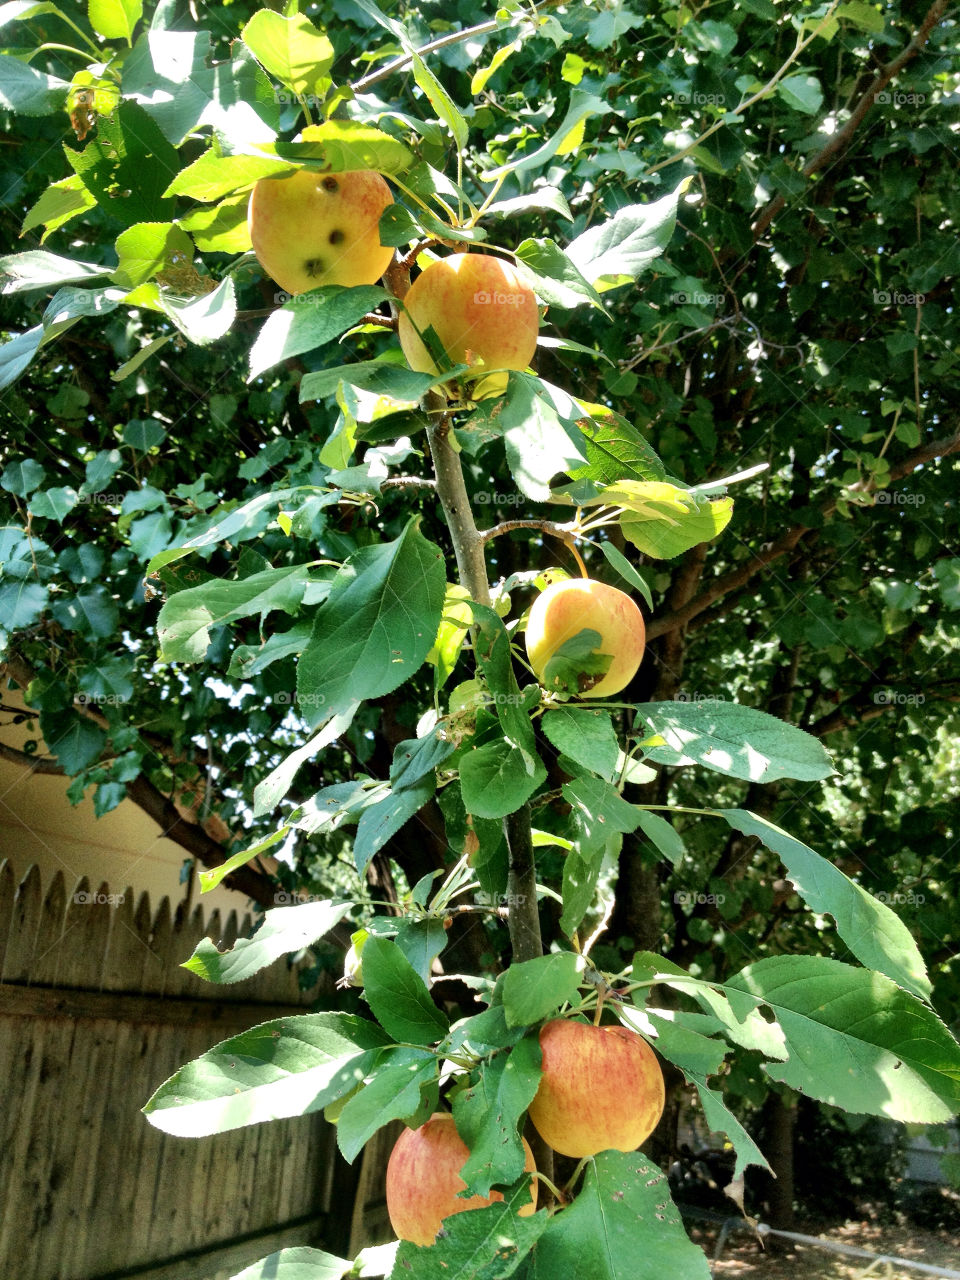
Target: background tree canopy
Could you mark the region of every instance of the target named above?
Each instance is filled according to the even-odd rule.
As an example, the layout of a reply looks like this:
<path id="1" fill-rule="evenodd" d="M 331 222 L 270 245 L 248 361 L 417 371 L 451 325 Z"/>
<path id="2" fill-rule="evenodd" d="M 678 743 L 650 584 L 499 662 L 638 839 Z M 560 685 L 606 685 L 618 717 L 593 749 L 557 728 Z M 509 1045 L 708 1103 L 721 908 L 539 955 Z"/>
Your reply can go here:
<path id="1" fill-rule="evenodd" d="M 480 205 L 500 167 L 508 169 L 488 217 L 445 243 L 507 245 L 538 276 L 548 305 L 535 369 L 550 384 L 620 415 L 590 459 L 594 477 L 651 479 L 649 449 L 687 487 L 753 471 L 733 488 L 734 517 L 721 536 L 658 559 L 629 550 L 651 642 L 629 699 L 684 710 L 728 701 L 768 711 L 822 739 L 839 770 L 833 780 L 765 782 L 683 768 L 640 769 L 627 794 L 636 802 L 750 810 L 823 854 L 903 917 L 930 963 L 935 1003 L 950 1023 L 960 1015 L 957 829 L 960 566 L 957 502 L 960 441 L 957 26 L 945 3 L 794 5 L 749 0 L 701 10 L 670 4 L 645 12 L 621 3 L 505 9 L 467 38 L 457 33 L 479 17 L 468 3 L 390 9 L 343 0 L 309 9 L 332 43 L 329 80 L 353 87 L 339 114 L 378 127 L 417 158 L 398 191 L 398 246 L 430 224 L 430 187 L 446 172 Z M 296 662 L 311 624 L 283 612 L 301 582 L 280 571 L 402 538 L 414 513 L 424 538 L 452 550 L 432 486 L 421 414 L 323 371 L 399 352 L 375 288 L 334 333 L 285 334 L 269 319 L 284 300 L 247 250 L 245 196 L 182 172 L 206 153 L 211 128 L 240 165 L 250 136 L 291 137 L 304 123 L 295 94 L 276 91 L 238 34 L 256 6 L 150 6 L 131 32 L 102 31 L 122 57 L 120 85 L 54 5 L 3 5 L 1 213 L 7 242 L 37 253 L 5 261 L 0 625 L 6 671 L 37 712 L 40 769 L 61 771 L 105 813 L 130 796 L 208 869 L 272 832 L 322 786 L 388 777 L 396 750 L 434 699 L 434 667 L 363 707 L 333 745 L 303 764 L 281 804 L 253 803 L 254 788 L 309 736 L 310 708 L 297 700 Z M 679 813 L 669 836 L 653 822 L 611 844 L 602 883 L 616 888 L 611 925 L 595 953 L 617 969 L 640 947 L 704 976 L 722 978 L 758 958 L 809 949 L 849 957 L 828 915 L 804 910 L 780 867 L 785 838 L 758 824 L 687 823 Z M 559 517 L 517 473 L 551 480 L 549 431 L 513 433 L 482 407 L 458 431 L 467 484 L 480 525 Z M 460 854 L 467 836 L 443 790 L 377 852 L 369 871 L 376 897 L 392 896 Z M 576 567 L 563 543 L 522 525 L 487 542 L 487 567 L 522 612 L 536 570 Z M 284 883 L 323 892 L 344 885 L 354 831 L 332 823 L 316 834 L 292 830 Z M 277 571 L 251 604 L 203 615 L 184 607 L 162 660 L 155 630 L 162 602 L 212 577 L 243 579 Z M 592 285 L 555 250 L 641 205 L 661 201 L 666 213 L 627 237 L 630 275 L 591 246 Z M 456 960 L 490 969 L 507 942 L 504 928 L 475 922 L 453 931 Z M 535 812 L 537 828 L 563 837 L 570 811 L 551 790 Z M 228 881 L 270 906 L 277 886 L 253 864 Z M 590 573 L 616 580 L 605 556 L 626 549 L 618 530 L 609 553 L 582 548 Z M 200 548 L 144 577 L 150 559 L 190 540 Z M 436 40 L 422 72 L 389 61 Z M 159 245 L 139 227 L 175 223 Z M 545 847 L 545 870 L 558 875 L 561 852 Z M 750 1071 L 728 1082 L 750 1097 Z"/>

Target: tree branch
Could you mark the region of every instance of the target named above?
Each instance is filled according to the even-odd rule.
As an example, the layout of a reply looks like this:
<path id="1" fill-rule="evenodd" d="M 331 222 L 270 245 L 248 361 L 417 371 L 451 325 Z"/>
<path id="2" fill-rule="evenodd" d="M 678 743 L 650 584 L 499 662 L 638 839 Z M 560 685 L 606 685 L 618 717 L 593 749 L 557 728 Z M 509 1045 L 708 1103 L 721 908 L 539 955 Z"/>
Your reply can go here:
<path id="1" fill-rule="evenodd" d="M 943 16 L 947 6 L 947 0 L 934 0 L 920 27 L 910 42 L 895 59 L 879 71 L 860 99 L 847 122 L 805 166 L 802 172 L 804 177 L 810 177 L 846 148 L 869 110 L 875 104 L 876 96 L 927 43 L 934 28 Z M 754 225 L 754 240 L 758 239 L 766 232 L 776 215 L 784 208 L 786 201 L 782 195 L 778 195 L 766 205 Z"/>
<path id="2" fill-rule="evenodd" d="M 648 641 L 685 626 L 725 595 L 742 587 L 771 563 L 794 549 L 801 540 L 812 531 L 810 526 L 798 525 L 785 531 L 778 539 L 768 544 L 735 569 L 718 577 L 703 591 L 683 606 L 651 621 L 647 631 Z M 889 483 L 894 483 L 935 458 L 945 457 L 960 452 L 960 433 L 950 437 L 933 441 L 919 448 L 891 467 Z M 820 504 L 819 511 L 825 520 L 836 510 L 837 497 L 833 496 Z M 853 491 L 870 492 L 869 487 L 865 486 L 851 486 Z"/>

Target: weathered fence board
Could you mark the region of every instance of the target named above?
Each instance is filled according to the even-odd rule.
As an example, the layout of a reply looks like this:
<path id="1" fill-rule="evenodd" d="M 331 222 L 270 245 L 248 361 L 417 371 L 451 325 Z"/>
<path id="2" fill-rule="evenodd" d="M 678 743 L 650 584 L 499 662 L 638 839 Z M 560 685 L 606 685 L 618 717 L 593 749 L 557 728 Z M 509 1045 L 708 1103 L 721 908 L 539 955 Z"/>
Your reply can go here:
<path id="1" fill-rule="evenodd" d="M 174 914 L 166 897 L 153 912 L 146 894 L 135 900 L 132 887 L 113 897 L 108 885 L 72 884 L 59 872 L 45 889 L 34 866 L 18 882 L 11 866 L 0 862 L 0 1084 L 6 1104 L 0 1107 L 0 1275 L 26 1280 L 95 1280 L 108 1276 L 215 1280 L 286 1244 L 320 1243 L 337 1252 L 387 1238 L 382 1209 L 383 1143 L 372 1144 L 359 1169 L 348 1170 L 336 1150 L 333 1128 L 318 1115 L 251 1127 L 197 1141 L 168 1137 L 149 1124 L 139 1110 L 151 1093 L 180 1066 L 236 1032 L 272 1018 L 308 1011 L 319 992 L 300 992 L 297 967 L 281 963 L 232 987 L 209 985 L 181 966 L 201 937 L 230 942 L 252 930 L 251 916 L 205 917 L 203 906 Z M 374 1211 L 352 1201 L 358 1180 Z"/>

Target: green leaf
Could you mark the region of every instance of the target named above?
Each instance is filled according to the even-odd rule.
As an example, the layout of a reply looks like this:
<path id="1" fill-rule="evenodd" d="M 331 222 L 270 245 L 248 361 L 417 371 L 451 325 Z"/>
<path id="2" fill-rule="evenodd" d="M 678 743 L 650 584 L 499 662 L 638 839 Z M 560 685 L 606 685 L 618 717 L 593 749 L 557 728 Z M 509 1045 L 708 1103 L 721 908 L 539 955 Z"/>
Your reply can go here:
<path id="1" fill-rule="evenodd" d="M 720 815 L 736 830 L 756 837 L 778 854 L 799 894 L 813 911 L 833 916 L 840 936 L 857 959 L 865 966 L 876 969 L 918 997 L 929 1000 L 932 988 L 922 957 L 910 932 L 896 914 L 804 843 L 763 818 L 744 810 L 719 810 Z"/>
<path id="2" fill-rule="evenodd" d="M 453 753 L 456 744 L 439 733 L 437 727 L 421 737 L 402 741 L 396 746 L 390 770 L 390 781 L 395 791 L 409 787 L 429 775 Z"/>
<path id="3" fill-rule="evenodd" d="M 225 862 L 216 867 L 200 871 L 199 876 L 201 893 L 208 892 L 217 887 L 227 875 L 248 863 L 251 859 L 282 841 L 291 829 L 285 825 L 248 847 L 231 855 Z"/>
<path id="4" fill-rule="evenodd" d="M 478 1080 L 454 1098 L 453 1113 L 457 1131 L 470 1150 L 470 1157 L 459 1173 L 471 1195 L 488 1196 L 494 1186 L 514 1183 L 524 1173 L 525 1153 L 518 1129 L 519 1121 L 533 1099 L 539 1085 L 541 1056 L 538 1039 L 534 1036 L 522 1040 L 507 1054 L 499 1055 L 480 1064 Z"/>
<path id="5" fill-rule="evenodd" d="M 255 614 L 262 620 L 272 611 L 278 609 L 292 614 L 299 606 L 311 577 L 309 566 L 297 565 L 283 568 L 266 570 L 238 580 L 212 579 L 197 587 L 179 591 L 166 601 L 157 620 L 157 633 L 164 660 L 195 662 L 203 660 L 210 642 L 210 628 Z"/>
<path id="6" fill-rule="evenodd" d="M 545 736 L 561 753 L 609 781 L 615 778 L 619 751 L 619 747 L 610 712 L 566 706 L 559 706 L 543 714 L 541 723 Z"/>
<path id="7" fill-rule="evenodd" d="M 566 154 L 575 147 L 582 136 L 583 128 L 587 120 L 596 115 L 607 115 L 613 108 L 606 102 L 592 93 L 576 88 L 571 93 L 567 112 L 556 133 L 540 147 L 529 153 L 521 153 L 518 158 L 483 173 L 481 178 L 486 182 L 493 182 L 511 173 L 541 168 L 557 154 Z"/>
<path id="8" fill-rule="evenodd" d="M 350 726 L 359 704 L 354 702 L 341 714 L 325 718 L 323 728 L 304 744 L 284 758 L 254 789 L 254 816 L 258 817 L 273 810 L 289 789 L 300 767 L 346 732 Z"/>
<path id="9" fill-rule="evenodd" d="M 352 1163 L 368 1140 L 382 1127 L 392 1121 L 413 1116 L 420 1105 L 422 1088 L 436 1078 L 438 1070 L 437 1058 L 431 1053 L 402 1049 L 396 1051 L 379 1064 L 371 1081 L 347 1101 L 337 1121 L 337 1144 L 347 1163 Z M 364 950 L 364 967 L 366 972 L 366 944 Z"/>
<path id="10" fill-rule="evenodd" d="M 91 25 L 98 34 L 109 40 L 123 39 L 130 43 L 135 26 L 142 16 L 143 11 L 142 0 L 88 0 L 88 14 Z"/>
<path id="11" fill-rule="evenodd" d="M 823 91 L 817 78 L 810 74 L 797 74 L 785 78 L 777 84 L 776 91 L 787 105 L 805 114 L 814 115 L 818 113 L 823 103 Z"/>
<path id="12" fill-rule="evenodd" d="M 310 643 L 299 661 L 297 676 L 298 699 L 309 724 L 341 712 L 357 701 L 377 698 L 403 684 L 423 663 L 436 635 L 445 596 L 446 570 L 442 552 L 418 532 L 419 517 L 413 517 L 397 540 L 364 548 L 349 559 L 334 580 L 327 601 L 319 609 Z"/>
<path id="13" fill-rule="evenodd" d="M 74 776 L 99 758 L 107 742 L 107 735 L 88 718 L 71 711 L 51 711 L 41 710 L 39 718 L 41 733 L 49 751 L 53 755 L 66 774 Z"/>
<path id="14" fill-rule="evenodd" d="M 591 282 L 600 292 L 634 280 L 663 253 L 674 231 L 678 201 L 691 180 L 685 179 L 674 191 L 658 200 L 644 205 L 629 205 L 618 210 L 613 217 L 584 232 L 567 247 L 567 254 L 584 278 Z"/>
<path id="15" fill-rule="evenodd" d="M 79 493 L 71 487 L 64 487 L 37 491 L 32 497 L 28 506 L 30 513 L 35 516 L 53 520 L 60 524 L 79 501 Z"/>
<path id="16" fill-rule="evenodd" d="M 731 497 L 714 499 L 684 490 L 665 482 L 649 482 L 625 480 L 605 488 L 599 496 L 583 505 L 611 504 L 622 506 L 624 510 L 620 523 L 624 536 L 646 554 L 654 558 L 671 559 L 699 543 L 712 540 L 726 527 L 732 515 L 733 503 Z"/>
<path id="17" fill-rule="evenodd" d="M 518 39 L 509 44 L 502 45 L 496 51 L 489 65 L 474 72 L 471 80 L 470 93 L 475 96 L 482 92 L 491 78 L 514 52 L 518 52 L 522 47 L 522 40 Z"/>
<path id="18" fill-rule="evenodd" d="M 8 463 L 0 477 L 0 487 L 9 492 L 21 497 L 29 496 L 42 483 L 45 473 L 45 469 L 33 459 L 26 459 L 22 461 Z"/>
<path id="19" fill-rule="evenodd" d="M 189 959 L 180 965 L 210 982 L 226 984 L 244 980 L 284 955 L 298 951 L 324 937 L 353 907 L 353 903 L 324 900 L 268 910 L 253 937 L 238 939 L 231 948 L 223 952 L 208 938 L 201 938 Z"/>
<path id="20" fill-rule="evenodd" d="M 678 766 L 700 764 L 724 775 L 754 782 L 770 782 L 786 777 L 807 781 L 817 781 L 832 776 L 835 771 L 827 753 L 819 740 L 765 712 L 736 703 L 718 701 L 676 702 L 639 705 L 635 710 L 651 736 L 662 738 L 663 742 L 644 747 L 644 758 L 663 765 Z"/>
<path id="21" fill-rule="evenodd" d="M 304 403 L 334 395 L 341 383 L 403 402 L 415 403 L 433 386 L 453 380 L 469 366 L 458 365 L 448 373 L 435 375 L 415 372 L 392 361 L 379 360 L 357 362 L 350 365 L 338 366 L 306 374 L 300 383 L 300 402 Z"/>
<path id="22" fill-rule="evenodd" d="M 159 307 L 191 342 L 203 346 L 222 338 L 231 328 L 236 317 L 237 309 L 234 278 L 227 275 L 213 291 L 196 296 L 178 297 L 167 289 L 161 289 L 157 299 Z"/>
<path id="23" fill-rule="evenodd" d="M 317 1249 L 306 1247 L 295 1247 L 281 1250 L 268 1256 L 233 1276 L 230 1280 L 342 1280 L 353 1268 L 353 1262 L 341 1259 Z"/>
<path id="24" fill-rule="evenodd" d="M 269 74 L 291 88 L 299 95 L 314 94 L 320 81 L 328 77 L 334 58 L 334 51 L 330 40 L 303 14 L 295 13 L 288 17 L 262 8 L 245 25 L 242 32 L 242 41 Z"/>
<path id="25" fill-rule="evenodd" d="M 274 145 L 260 144 L 258 152 L 274 152 L 280 157 L 290 161 L 318 160 L 325 171 L 340 172 L 361 169 L 372 169 L 387 175 L 404 173 L 411 165 L 413 156 L 409 149 L 398 139 L 369 124 L 354 120 L 329 119 L 318 125 L 311 126 L 310 140 L 293 143 L 278 141 Z"/>
<path id="26" fill-rule="evenodd" d="M 640 823 L 640 810 L 623 799 L 614 786 L 600 778 L 587 776 L 578 778 L 562 787 L 563 795 L 580 819 L 581 836 L 578 842 L 582 849 L 603 847 L 610 831 L 625 833 L 632 832 Z"/>
<path id="27" fill-rule="evenodd" d="M 598 484 L 615 484 L 624 480 L 664 482 L 666 473 L 663 464 L 653 449 L 637 429 L 621 415 L 602 405 L 591 404 L 584 406 L 591 416 L 580 424 L 585 441 L 588 466 L 570 472 L 572 479 L 587 478 Z"/>
<path id="28" fill-rule="evenodd" d="M 638 591 L 642 596 L 647 606 L 652 612 L 654 607 L 652 596 L 649 585 L 646 580 L 632 565 L 619 549 L 612 542 L 605 541 L 600 544 L 600 548 L 606 560 L 623 579 L 628 585 Z"/>
<path id="29" fill-rule="evenodd" d="M 763 1064 L 772 1079 L 852 1113 L 884 1116 L 909 1123 L 944 1123 L 960 1111 L 960 1046 L 931 1008 L 880 974 L 819 956 L 792 955 L 766 958 L 748 966 L 726 984 L 727 993 L 745 993 L 758 1008 L 765 1005 L 775 1014 L 790 1054 L 785 1062 Z"/>
<path id="30" fill-rule="evenodd" d="M 180 220 L 179 225 L 184 231 L 189 232 L 198 249 L 203 253 L 213 252 L 237 255 L 251 249 L 251 242 L 247 219 L 248 196 L 245 191 L 238 195 L 229 196 L 210 208 L 196 208 Z"/>
<path id="31" fill-rule="evenodd" d="M 241 154 L 222 155 L 211 148 L 206 151 L 191 164 L 176 174 L 163 193 L 165 197 L 184 195 L 201 202 L 215 202 L 240 190 L 248 189 L 261 178 L 273 176 L 290 171 L 289 163 L 279 158 Z"/>
<path id="32" fill-rule="evenodd" d="M 770 1170 L 770 1166 L 753 1139 L 736 1116 L 729 1110 L 721 1093 L 709 1087 L 704 1079 L 692 1072 L 685 1072 L 696 1086 L 708 1128 L 712 1132 L 725 1134 L 735 1149 L 734 1181 L 740 1177 L 749 1164 Z"/>
<path id="33" fill-rule="evenodd" d="M 508 1027 L 532 1025 L 548 1017 L 564 1004 L 574 999 L 586 963 L 581 957 L 570 951 L 559 951 L 524 962 L 511 964 L 502 978 L 502 998 Z"/>
<path id="34" fill-rule="evenodd" d="M 379 802 L 364 809 L 360 817 L 354 845 L 354 858 L 358 871 L 362 875 L 373 857 L 432 797 L 436 789 L 436 776 L 432 773 L 412 784 L 392 791 Z"/>
<path id="35" fill-rule="evenodd" d="M 75 174 L 69 177 L 50 184 L 26 214 L 21 230 L 22 236 L 42 224 L 45 228 L 40 243 L 44 243 L 48 236 L 74 217 L 94 207 L 96 203 L 95 198 L 84 186 L 79 176 Z"/>
<path id="36" fill-rule="evenodd" d="M 516 249 L 519 273 L 544 301 L 551 305 L 569 309 L 588 303 L 606 314 L 602 298 L 580 272 L 568 256 L 551 238 L 530 238 L 521 242 Z"/>
<path id="37" fill-rule="evenodd" d="M 383 1027 L 395 1040 L 406 1043 L 430 1045 L 442 1038 L 448 1030 L 447 1020 L 431 999 L 425 983 L 395 943 L 372 935 L 363 946 L 364 993 L 374 1015 Z"/>
<path id="38" fill-rule="evenodd" d="M 466 120 L 441 83 L 418 55 L 414 53 L 412 63 L 415 82 L 425 95 L 436 114 L 450 129 L 458 148 L 461 152 L 466 148 L 468 137 L 468 129 Z"/>
<path id="39" fill-rule="evenodd" d="M 15 114 L 34 117 L 48 115 L 62 111 L 69 88 L 68 82 L 42 72 L 10 54 L 0 54 L 0 107 Z"/>
<path id="40" fill-rule="evenodd" d="M 250 352 L 250 371 L 248 381 L 252 381 L 275 364 L 333 341 L 389 296 L 381 287 L 364 285 L 351 288 L 325 286 L 297 296 L 271 315 L 264 324 Z"/>
<path id="41" fill-rule="evenodd" d="M 455 1214 L 445 1220 L 437 1241 L 429 1247 L 421 1247 L 406 1241 L 400 1242 L 391 1280 L 472 1280 L 504 1280 L 512 1275 L 545 1230 L 549 1220 L 545 1210 L 522 1218 L 517 1212 L 531 1202 L 527 1176 L 515 1191 L 506 1193 L 503 1201 L 489 1206 Z M 552 1280 L 572 1273 L 554 1272 Z"/>
<path id="42" fill-rule="evenodd" d="M 510 372 L 507 396 L 498 405 L 498 425 L 502 429 L 508 464 L 519 490 L 534 501 L 546 501 L 550 496 L 550 480 L 557 474 L 585 464 L 584 440 L 575 422 L 583 413 L 565 392 L 527 374 Z"/>
<path id="43" fill-rule="evenodd" d="M 847 21 L 859 29 L 875 34 L 883 33 L 885 23 L 884 14 L 873 5 L 862 0 L 848 0 L 848 2 L 840 5 L 836 12 L 837 18 Z"/>
<path id="44" fill-rule="evenodd" d="M 501 818 L 519 809 L 534 793 L 546 778 L 547 772 L 539 758 L 534 759 L 532 772 L 528 771 L 530 754 L 500 737 L 492 742 L 468 751 L 460 763 L 460 779 L 464 805 L 469 813 L 481 818 Z"/>
<path id="45" fill-rule="evenodd" d="M 543 186 L 521 195 L 494 202 L 486 209 L 486 216 L 510 216 L 538 210 L 546 210 L 557 213 L 569 221 L 574 220 L 565 196 L 557 187 Z"/>
<path id="46" fill-rule="evenodd" d="M 656 813 L 640 810 L 638 826 L 657 849 L 675 868 L 679 865 L 685 853 L 685 846 L 682 838 L 668 821 Z"/>
<path id="47" fill-rule="evenodd" d="M 147 452 L 152 448 L 159 446 L 166 438 L 167 433 L 165 428 L 157 421 L 146 419 L 135 419 L 130 421 L 125 425 L 123 433 L 123 443 L 141 452 Z M 148 575 L 154 571 L 152 565 L 147 569 Z"/>
<path id="48" fill-rule="evenodd" d="M 530 1280 L 554 1280 L 574 1273 L 595 1280 L 661 1280 L 666 1277 L 688 1280 L 709 1280 L 710 1272 L 704 1252 L 688 1238 L 680 1216 L 670 1197 L 666 1175 L 641 1154 L 606 1151 L 588 1162 L 584 1184 L 572 1204 L 550 1219 L 547 1229 L 535 1247 L 527 1275 Z"/>
<path id="49" fill-rule="evenodd" d="M 193 245 L 188 235 L 178 226 L 172 223 L 154 223 L 139 223 L 124 231 L 117 239 L 115 247 L 119 262 L 111 278 L 120 286 L 130 290 L 152 278 L 159 272 L 182 263 L 191 264 L 193 259 Z"/>
<path id="50" fill-rule="evenodd" d="M 412 920 L 408 918 L 400 921 L 397 927 L 396 943 L 416 971 L 426 983 L 430 980 L 433 961 L 444 949 L 448 940 L 447 932 L 441 919 L 431 917 L 420 920 Z"/>
<path id="51" fill-rule="evenodd" d="M 98 119 L 96 138 L 88 139 L 81 152 L 64 146 L 66 159 L 102 209 L 125 227 L 144 222 L 169 222 L 174 215 L 174 203 L 163 194 L 179 164 L 177 153 L 164 136 L 151 116 L 136 102 L 125 99 L 111 116 Z"/>
<path id="52" fill-rule="evenodd" d="M 0 583 L 0 614 L 3 629 L 12 632 L 34 625 L 42 615 L 47 603 L 49 589 L 45 586 L 23 580 Z"/>
<path id="53" fill-rule="evenodd" d="M 0 276 L 3 280 L 2 293 L 8 294 L 35 289 L 44 289 L 74 281 L 88 281 L 108 274 L 111 268 L 68 258 L 64 258 L 44 250 L 33 250 L 21 253 L 0 257 Z"/>
<path id="54" fill-rule="evenodd" d="M 102 585 L 94 585 L 80 591 L 74 596 L 60 597 L 53 605 L 52 612 L 55 619 L 66 630 L 101 639 L 112 638 L 117 628 L 119 615 L 117 605 L 107 588 Z"/>
<path id="55" fill-rule="evenodd" d="M 177 1137 L 197 1137 L 221 1133 L 256 1123 L 315 1112 L 352 1091 L 372 1067 L 379 1050 L 389 1042 L 376 1024 L 355 1015 L 329 1012 L 294 1016 L 264 1023 L 221 1043 L 181 1068 L 157 1089 L 142 1110 L 154 1127 Z"/>

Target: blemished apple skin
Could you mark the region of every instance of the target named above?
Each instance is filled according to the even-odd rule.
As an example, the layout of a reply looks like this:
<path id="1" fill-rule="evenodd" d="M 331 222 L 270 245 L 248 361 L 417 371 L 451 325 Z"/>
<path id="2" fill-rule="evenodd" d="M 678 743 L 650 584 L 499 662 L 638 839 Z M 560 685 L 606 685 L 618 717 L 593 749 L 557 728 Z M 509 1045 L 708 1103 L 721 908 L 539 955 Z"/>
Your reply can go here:
<path id="1" fill-rule="evenodd" d="M 440 372 L 417 333 L 432 327 L 453 364 L 473 364 L 481 361 L 486 368 L 524 370 L 535 355 L 539 318 L 535 294 L 505 260 L 492 255 L 477 253 L 454 254 L 431 263 L 419 275 L 404 298 L 398 329 L 399 343 L 412 370 L 429 373 Z M 478 380 L 472 391 L 475 400 L 503 393 L 507 385 L 506 372 Z"/>
<path id="2" fill-rule="evenodd" d="M 377 282 L 392 261 L 393 249 L 380 245 L 379 220 L 385 208 L 393 202 L 389 187 L 378 172 L 367 170 L 328 173 L 299 169 L 286 176 L 258 179 L 248 204 L 248 223 L 253 250 L 265 272 L 285 291 L 294 296 L 320 286 L 339 285 L 347 287 Z M 311 141 L 305 129 L 302 140 Z"/>
<path id="3" fill-rule="evenodd" d="M 608 669 L 594 685 L 580 689 L 583 696 L 604 697 L 620 692 L 631 680 L 639 667 L 645 648 L 645 627 L 640 609 L 628 595 L 616 588 L 592 579 L 571 579 L 551 584 L 536 599 L 531 607 L 525 637 L 528 658 L 541 683 L 546 666 L 559 648 L 583 630 L 593 630 L 600 634 L 602 643 L 592 651 L 612 656 L 612 661 Z"/>
<path id="4" fill-rule="evenodd" d="M 540 1033 L 543 1073 L 538 1091 L 529 1108 L 529 1116 L 541 1138 L 558 1153 L 578 1159 L 611 1149 L 627 1152 L 635 1150 L 654 1130 L 664 1109 L 665 1093 L 662 1072 L 652 1048 L 636 1033 L 622 1026 L 596 1026 L 559 1018 L 545 1024 Z"/>
<path id="5" fill-rule="evenodd" d="M 398 1238 L 424 1246 L 433 1244 L 444 1218 L 471 1209 L 481 1208 L 503 1199 L 501 1192 L 493 1191 L 489 1198 L 480 1196 L 458 1199 L 458 1193 L 466 1187 L 458 1173 L 469 1157 L 469 1150 L 457 1132 L 452 1114 L 436 1113 L 417 1130 L 405 1129 L 396 1142 L 388 1161 L 386 1175 L 386 1201 L 390 1222 Z M 528 1216 L 536 1210 L 537 1183 L 535 1178 L 531 1183 L 531 1202 L 519 1210 L 520 1216 Z M 536 1168 L 530 1146 L 523 1140 L 526 1158 L 525 1169 L 531 1173 Z"/>

